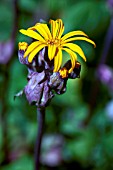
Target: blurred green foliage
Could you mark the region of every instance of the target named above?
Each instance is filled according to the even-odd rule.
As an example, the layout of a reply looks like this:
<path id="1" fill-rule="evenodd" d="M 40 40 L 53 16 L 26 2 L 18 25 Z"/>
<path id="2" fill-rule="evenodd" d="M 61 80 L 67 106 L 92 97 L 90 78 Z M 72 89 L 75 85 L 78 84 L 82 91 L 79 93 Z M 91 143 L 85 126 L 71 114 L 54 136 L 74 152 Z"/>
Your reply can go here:
<path id="1" fill-rule="evenodd" d="M 73 80 L 69 80 L 67 86 L 67 92 L 61 96 L 56 96 L 48 107 L 46 113 L 45 137 L 46 139 L 46 135 L 61 135 L 63 139 L 62 143 L 60 159 L 61 159 L 56 166 L 51 168 L 51 164 L 46 161 L 45 166 L 42 159 L 42 170 L 51 169 L 55 168 L 59 170 L 77 169 L 86 170 L 112 170 L 113 166 L 112 162 L 113 158 L 113 117 L 111 118 L 107 115 L 106 106 L 112 98 L 111 91 L 109 94 L 109 88 L 98 81 L 95 75 L 98 63 L 101 58 L 106 34 L 112 16 L 106 0 L 52 0 L 54 1 L 48 0 L 40 1 L 34 0 L 19 0 L 17 5 L 18 9 L 18 26 L 17 30 L 21 28 L 26 28 L 39 21 L 40 18 L 47 20 L 47 21 L 51 18 L 55 19 L 59 18 L 63 19 L 65 26 L 65 33 L 72 30 L 82 30 L 88 34 L 90 38 L 96 42 L 97 48 L 95 49 L 90 45 L 84 42 L 79 42 L 87 58 L 87 63 L 84 63 L 80 58 L 79 60 L 82 66 L 81 77 L 80 79 Z M 14 101 L 13 96 L 19 91 L 24 88 L 27 82 L 26 78 L 27 74 L 27 70 L 26 67 L 20 64 L 17 57 L 18 43 L 20 41 L 29 41 L 31 40 L 24 37 L 17 31 L 15 45 L 15 49 L 9 63 L 5 65 L 0 64 L 0 110 L 1 114 L 0 133 L 0 154 L 1 170 L 26 170 L 24 169 L 33 170 L 33 163 L 34 147 L 37 130 L 37 122 L 36 107 L 28 105 L 25 96 L 18 98 Z M 15 23 L 14 0 L 0 0 L 0 42 L 7 41 L 10 37 Z M 44 148 L 47 144 L 45 139 L 42 146 L 42 154 L 45 153 Z M 110 62 L 111 67 L 113 67 L 113 58 Z M 113 51 L 106 56 L 113 56 Z M 48 151 L 51 147 L 48 149 L 46 154 L 48 155 Z"/>

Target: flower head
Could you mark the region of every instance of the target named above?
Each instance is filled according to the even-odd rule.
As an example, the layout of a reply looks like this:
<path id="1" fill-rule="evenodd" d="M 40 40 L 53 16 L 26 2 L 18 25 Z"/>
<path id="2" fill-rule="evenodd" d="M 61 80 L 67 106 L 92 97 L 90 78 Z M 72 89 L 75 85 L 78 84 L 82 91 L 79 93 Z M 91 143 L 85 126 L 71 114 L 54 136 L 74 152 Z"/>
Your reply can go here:
<path id="1" fill-rule="evenodd" d="M 76 44 L 72 43 L 72 41 L 81 40 L 87 41 L 95 46 L 96 46 L 94 42 L 88 38 L 88 36 L 82 31 L 73 31 L 68 33 L 63 36 L 62 37 L 64 30 L 64 25 L 61 19 L 57 19 L 56 21 L 52 20 L 49 21 L 50 26 L 50 30 L 47 24 L 43 23 L 38 23 L 34 26 L 27 29 L 28 30 L 21 29 L 20 31 L 21 33 L 34 39 L 36 40 L 30 44 L 27 48 L 24 54 L 24 58 L 28 57 L 28 62 L 31 63 L 38 52 L 45 47 L 49 48 L 48 49 L 48 57 L 50 61 L 54 59 L 54 68 L 53 72 L 58 72 L 62 64 L 62 51 L 65 51 L 70 55 L 71 59 L 71 67 L 68 71 L 68 73 L 71 73 L 75 67 L 77 60 L 77 54 L 79 54 L 86 62 L 86 58 L 81 48 Z M 67 74 L 64 69 L 65 74 Z"/>
<path id="2" fill-rule="evenodd" d="M 49 21 L 49 26 L 45 23 L 38 23 L 34 26 L 29 28 L 26 30 L 20 30 L 20 32 L 34 39 L 34 41 L 29 45 L 25 42 L 23 42 L 19 43 L 18 58 L 21 64 L 27 65 L 28 73 L 27 80 L 29 81 L 22 91 L 15 95 L 15 97 L 20 95 L 25 94 L 27 99 L 30 104 L 34 104 L 39 108 L 47 106 L 51 100 L 55 95 L 55 93 L 60 95 L 66 92 L 66 87 L 68 79 L 72 79 L 79 78 L 80 76 L 81 66 L 80 62 L 77 61 L 77 54 L 79 54 L 86 62 L 86 58 L 81 48 L 77 45 L 73 43 L 70 42 L 72 41 L 79 40 L 83 40 L 88 42 L 94 45 L 95 47 L 95 43 L 91 40 L 88 37 L 83 31 L 73 31 L 68 33 L 63 36 L 64 28 L 64 27 L 63 23 L 61 19 L 57 19 L 56 21 L 52 20 Z M 70 56 L 72 60 L 68 60 L 61 68 L 62 62 L 62 51 L 66 51 Z"/>

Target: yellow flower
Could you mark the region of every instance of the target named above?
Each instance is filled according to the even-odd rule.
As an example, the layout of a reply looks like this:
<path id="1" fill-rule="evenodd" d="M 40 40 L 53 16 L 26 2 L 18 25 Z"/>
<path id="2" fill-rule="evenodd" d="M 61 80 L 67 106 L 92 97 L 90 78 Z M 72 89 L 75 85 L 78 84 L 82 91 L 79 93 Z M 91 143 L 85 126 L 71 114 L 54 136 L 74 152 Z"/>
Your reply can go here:
<path id="1" fill-rule="evenodd" d="M 53 72 L 55 72 L 59 71 L 60 68 L 62 63 L 62 50 L 66 51 L 70 56 L 71 58 L 71 62 L 72 66 L 69 71 L 70 74 L 74 68 L 77 61 L 77 54 L 79 54 L 86 62 L 86 58 L 81 48 L 77 45 L 73 43 L 70 42 L 72 41 L 79 40 L 83 40 L 88 42 L 96 46 L 94 42 L 88 38 L 88 36 L 82 31 L 72 31 L 68 33 L 63 36 L 62 35 L 64 31 L 64 27 L 63 23 L 61 19 L 57 19 L 56 21 L 52 20 L 49 21 L 50 25 L 50 30 L 47 24 L 43 23 L 38 23 L 34 26 L 27 29 L 28 30 L 21 29 L 20 31 L 21 33 L 30 37 L 36 40 L 37 41 L 35 41 L 29 45 L 24 55 L 24 57 L 27 57 L 28 55 L 28 61 L 31 62 L 32 62 L 33 59 L 38 52 L 45 47 L 48 47 L 48 56 L 49 60 L 55 59 L 54 60 L 54 68 Z"/>
<path id="2" fill-rule="evenodd" d="M 28 44 L 25 42 L 19 42 L 18 47 L 19 45 L 19 50 L 24 50 L 24 51 L 28 48 Z"/>

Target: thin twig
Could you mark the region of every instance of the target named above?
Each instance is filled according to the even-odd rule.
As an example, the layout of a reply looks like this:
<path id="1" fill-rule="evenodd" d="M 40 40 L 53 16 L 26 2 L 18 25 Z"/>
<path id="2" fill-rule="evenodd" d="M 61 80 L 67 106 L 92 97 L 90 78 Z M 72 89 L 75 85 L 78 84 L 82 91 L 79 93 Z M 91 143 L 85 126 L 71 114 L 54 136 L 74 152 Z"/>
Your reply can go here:
<path id="1" fill-rule="evenodd" d="M 109 51 L 110 48 L 113 40 L 113 19 L 112 17 L 107 31 L 107 32 L 105 37 L 104 46 L 101 57 L 99 63 L 99 65 L 102 64 L 106 63 L 107 58 Z"/>
<path id="2" fill-rule="evenodd" d="M 39 170 L 40 158 L 41 145 L 43 132 L 45 119 L 45 108 L 37 108 L 38 123 L 38 132 L 36 140 L 35 151 L 35 170 Z"/>

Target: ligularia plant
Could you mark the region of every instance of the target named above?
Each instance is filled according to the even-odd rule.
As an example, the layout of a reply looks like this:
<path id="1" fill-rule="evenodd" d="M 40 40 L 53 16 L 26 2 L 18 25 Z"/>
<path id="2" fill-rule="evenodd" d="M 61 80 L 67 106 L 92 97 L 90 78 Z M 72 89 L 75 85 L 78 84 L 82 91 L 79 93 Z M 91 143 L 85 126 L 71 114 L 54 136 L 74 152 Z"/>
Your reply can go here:
<path id="1" fill-rule="evenodd" d="M 44 123 L 45 111 L 46 106 L 47 106 L 53 97 L 57 94 L 63 94 L 66 90 L 67 79 L 74 79 L 80 77 L 81 65 L 77 58 L 77 53 L 85 62 L 86 60 L 85 55 L 81 47 L 74 43 L 71 43 L 81 40 L 90 43 L 96 47 L 95 43 L 91 40 L 89 38 L 84 32 L 79 30 L 70 32 L 64 35 L 63 36 L 64 30 L 64 25 L 61 19 L 55 20 L 50 20 L 48 24 L 46 23 L 37 23 L 33 26 L 27 29 L 28 30 L 22 29 L 19 31 L 26 36 L 31 37 L 33 40 L 30 45 L 26 42 L 19 42 L 18 56 L 20 63 L 26 65 L 28 70 L 28 77 L 27 75 L 28 82 L 24 89 L 14 96 L 19 96 L 25 93 L 27 99 L 30 104 L 36 104 L 39 116 L 38 119 L 39 123 L 37 140 L 36 144 L 36 148 L 35 163 L 36 170 L 39 169 L 39 162 L 40 150 L 42 135 L 42 131 Z M 71 60 L 68 60 L 62 67 L 63 55 L 63 50 L 69 55 Z"/>

